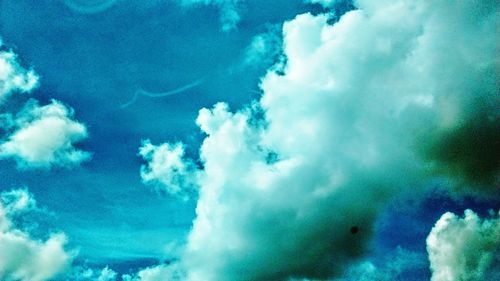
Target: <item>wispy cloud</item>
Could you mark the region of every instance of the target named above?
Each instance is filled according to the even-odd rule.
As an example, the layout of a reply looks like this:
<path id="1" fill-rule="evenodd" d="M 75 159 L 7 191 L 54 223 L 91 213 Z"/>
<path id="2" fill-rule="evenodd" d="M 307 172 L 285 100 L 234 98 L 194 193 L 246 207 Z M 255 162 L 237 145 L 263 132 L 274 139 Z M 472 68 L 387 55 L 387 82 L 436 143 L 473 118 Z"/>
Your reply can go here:
<path id="1" fill-rule="evenodd" d="M 13 52 L 0 50 L 0 105 L 5 102 L 5 101 L 10 94 L 17 91 L 25 93 L 31 91 L 38 86 L 38 75 L 32 70 L 27 70 L 21 66 L 17 60 L 16 56 Z M 2 46 L 2 42 L 0 38 L 0 49 Z"/>
<path id="2" fill-rule="evenodd" d="M 183 93 L 189 90 L 198 86 L 204 82 L 204 79 L 199 79 L 180 87 L 165 92 L 155 93 L 150 92 L 143 89 L 138 89 L 134 94 L 134 95 L 131 100 L 120 106 L 123 109 L 128 107 L 134 104 L 140 95 L 150 98 L 160 98 L 178 94 Z"/>

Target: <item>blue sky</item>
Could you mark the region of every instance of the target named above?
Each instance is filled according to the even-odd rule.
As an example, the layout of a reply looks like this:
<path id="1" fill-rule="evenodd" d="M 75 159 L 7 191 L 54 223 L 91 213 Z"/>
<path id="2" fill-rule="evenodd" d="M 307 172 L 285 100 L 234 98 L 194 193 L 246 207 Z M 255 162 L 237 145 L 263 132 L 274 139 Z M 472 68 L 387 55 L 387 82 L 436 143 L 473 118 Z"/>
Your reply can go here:
<path id="1" fill-rule="evenodd" d="M 447 1 L 434 5 L 429 0 L 412 6 L 411 1 L 246 0 L 181 1 L 171 0 L 0 0 L 0 52 L 10 56 L 0 57 L 0 103 L 0 192 L 0 242 L 14 228 L 42 246 L 55 233 L 65 233 L 63 250 L 68 256 L 55 271 L 31 276 L 21 268 L 38 269 L 36 262 L 0 267 L 0 279 L 15 280 L 283 280 L 429 280 L 485 280 L 500 275 L 496 261 L 500 260 L 499 183 L 499 142 L 497 38 L 500 8 L 496 1 Z M 450 245 L 473 266 L 449 269 L 450 277 L 438 273 L 458 262 L 439 258 L 440 245 Z M 476 245 L 488 266 L 480 267 L 460 243 L 449 238 L 461 233 L 469 244 Z M 2 66 L 14 65 L 11 76 L 2 76 Z M 37 204 L 14 205 L 27 197 Z M 41 129 L 22 135 L 37 124 Z M 2 230 L 3 215 L 9 226 Z M 360 232 L 348 233 L 355 225 Z"/>

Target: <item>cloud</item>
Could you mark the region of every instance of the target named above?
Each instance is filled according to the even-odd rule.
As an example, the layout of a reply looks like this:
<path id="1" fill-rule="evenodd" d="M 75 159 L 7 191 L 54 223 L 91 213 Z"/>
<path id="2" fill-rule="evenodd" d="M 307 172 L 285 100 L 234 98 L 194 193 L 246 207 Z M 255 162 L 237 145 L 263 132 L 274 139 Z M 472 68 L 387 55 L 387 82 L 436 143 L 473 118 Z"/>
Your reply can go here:
<path id="1" fill-rule="evenodd" d="M 32 238 L 30 234 L 16 227 L 12 217 L 18 215 L 23 212 L 29 212 L 35 204 L 33 197 L 25 190 L 20 189 L 1 193 L 0 210 L 0 279 L 10 281 L 40 281 L 49 280 L 58 276 L 66 270 L 73 258 L 73 254 L 64 249 L 68 238 L 62 233 L 51 234 L 45 241 Z"/>
<path id="2" fill-rule="evenodd" d="M 479 218 L 477 214 L 470 210 L 466 210 L 463 218 L 459 217 L 453 213 L 447 212 L 438 220 L 427 238 L 427 246 L 432 274 L 432 281 L 442 281 L 465 280 L 471 281 L 488 280 L 495 280 L 487 278 L 488 274 L 496 274 L 489 271 L 497 270 L 496 275 L 500 273 L 499 266 L 495 269 L 491 268 L 496 254 L 497 259 L 500 253 L 500 218 L 498 214 L 494 217 L 486 219 Z"/>
<path id="3" fill-rule="evenodd" d="M 157 146 L 153 145 L 149 140 L 145 140 L 139 150 L 139 154 L 148 164 L 141 166 L 141 177 L 144 183 L 149 184 L 153 184 L 170 194 L 180 196 L 186 199 L 194 187 L 195 180 L 193 173 L 195 173 L 196 169 L 193 163 L 184 158 L 185 148 L 182 143 L 171 145 L 167 143 Z"/>
<path id="4" fill-rule="evenodd" d="M 270 66 L 274 63 L 279 60 L 282 55 L 282 44 L 281 31 L 280 27 L 276 26 L 270 26 L 266 32 L 257 35 L 253 37 L 251 42 L 245 51 L 245 56 L 243 64 L 247 66 Z"/>
<path id="5" fill-rule="evenodd" d="M 134 94 L 134 95 L 131 100 L 120 106 L 123 109 L 128 107 L 135 103 L 139 96 L 140 95 L 151 98 L 160 98 L 179 94 L 184 93 L 189 90 L 198 86 L 203 83 L 204 79 L 199 79 L 185 85 L 165 92 L 155 93 L 149 92 L 142 89 L 138 89 Z"/>
<path id="6" fill-rule="evenodd" d="M 181 281 L 186 280 L 185 273 L 181 270 L 179 270 L 179 266 L 176 262 L 172 264 L 170 264 L 155 266 L 151 267 L 140 270 L 137 274 L 131 275 L 123 275 L 122 278 L 123 281 L 162 281 L 166 280 L 173 281 Z"/>
<path id="7" fill-rule="evenodd" d="M 45 214 L 43 209 L 39 209 L 33 196 L 27 189 L 15 189 L 8 191 L 0 192 L 0 280 L 11 281 L 37 281 L 60 280 L 89 281 L 117 281 L 117 273 L 107 266 L 101 269 L 95 269 L 84 266 L 73 264 L 78 251 L 66 249 L 68 239 L 64 233 L 60 232 L 47 234 L 45 239 L 36 238 L 31 234 L 40 232 L 37 222 L 29 222 L 25 219 L 37 211 Z"/>
<path id="8" fill-rule="evenodd" d="M 99 270 L 94 269 L 82 266 L 74 266 L 71 271 L 67 276 L 67 280 L 78 281 L 113 281 L 117 280 L 118 274 L 107 266 Z"/>
<path id="9" fill-rule="evenodd" d="M 58 166 L 69 167 L 90 159 L 90 153 L 75 148 L 74 144 L 79 142 L 88 137 L 86 126 L 74 120 L 74 116 L 73 110 L 67 107 L 58 101 L 52 100 L 51 104 L 41 106 L 35 101 L 29 102 L 21 112 L 13 119 L 14 131 L 0 145 L 0 158 L 15 158 L 20 168 L 47 168 L 53 166 Z"/>
<path id="10" fill-rule="evenodd" d="M 27 70 L 22 67 L 19 63 L 16 56 L 13 52 L 9 51 L 0 51 L 0 106 L 10 94 L 17 91 L 23 93 L 29 92 L 38 86 L 38 75 L 32 70 Z M 0 39 L 0 47 L 2 47 L 2 43 Z"/>
<path id="11" fill-rule="evenodd" d="M 431 179 L 446 179 L 448 186 L 467 192 L 498 194 L 499 158 L 487 152 L 499 151 L 498 83 L 497 35 L 499 26 L 499 7 L 497 1 L 461 1 L 457 3 L 426 1 L 358 1 L 358 9 L 347 13 L 331 26 L 326 15 L 302 14 L 283 25 L 283 47 L 287 59 L 283 74 L 270 70 L 261 80 L 263 95 L 259 101 L 244 109 L 233 111 L 224 103 L 218 103 L 213 108 L 200 110 L 197 123 L 206 136 L 199 151 L 203 169 L 185 176 L 199 185 L 199 197 L 192 229 L 179 263 L 190 281 L 206 280 L 235 281 L 254 280 L 325 279 L 341 276 L 348 267 L 362 259 L 367 249 L 379 209 L 401 191 L 424 188 Z M 178 145 L 167 145 L 166 155 L 173 155 L 177 166 L 182 154 L 173 152 Z M 172 163 L 166 161 L 165 170 L 172 171 Z"/>
<path id="12" fill-rule="evenodd" d="M 242 2 L 242 0 L 176 0 L 186 7 L 190 6 L 205 5 L 213 5 L 218 7 L 220 11 L 220 19 L 222 26 L 222 31 L 229 31 L 235 28 L 240 20 L 240 16 L 238 12 L 238 8 L 239 2 Z"/>

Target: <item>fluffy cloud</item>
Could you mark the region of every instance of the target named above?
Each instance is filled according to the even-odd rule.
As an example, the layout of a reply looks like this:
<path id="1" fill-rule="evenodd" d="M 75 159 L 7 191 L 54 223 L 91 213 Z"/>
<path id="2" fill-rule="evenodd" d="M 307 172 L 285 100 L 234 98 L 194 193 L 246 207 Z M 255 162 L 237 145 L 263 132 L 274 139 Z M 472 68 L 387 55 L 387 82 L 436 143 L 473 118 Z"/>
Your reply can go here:
<path id="1" fill-rule="evenodd" d="M 432 281 L 443 281 L 466 280 L 470 281 L 493 280 L 486 277 L 489 274 L 495 255 L 500 255 L 500 218 L 498 215 L 494 218 L 484 219 L 479 218 L 477 214 L 470 210 L 466 210 L 463 219 L 452 213 L 446 213 L 439 219 L 427 238 L 427 247 L 432 273 Z M 496 271 L 500 271 L 500 268 L 497 267 Z"/>
<path id="2" fill-rule="evenodd" d="M 145 140 L 139 150 L 139 155 L 149 163 L 141 167 L 141 177 L 144 183 L 150 184 L 154 184 L 167 192 L 171 194 L 180 196 L 187 199 L 188 194 L 192 191 L 195 181 L 193 174 L 196 170 L 194 164 L 188 160 L 184 158 L 185 149 L 183 143 L 178 143 L 173 145 L 167 144 L 163 144 L 159 146 L 152 145 L 150 141 Z"/>
<path id="3" fill-rule="evenodd" d="M 67 240 L 65 235 L 61 233 L 53 234 L 45 241 L 35 239 L 30 237 L 30 234 L 16 227 L 12 217 L 19 215 L 30 210 L 35 207 L 35 202 L 32 196 L 25 190 L 14 190 L 9 192 L 4 192 L 1 194 L 0 207 L 0 279 L 10 281 L 39 281 L 50 280 L 65 271 L 71 262 L 74 254 L 67 252 L 64 248 Z"/>
<path id="4" fill-rule="evenodd" d="M 283 73 L 269 72 L 262 80 L 263 97 L 250 107 L 232 112 L 224 102 L 200 111 L 197 123 L 206 136 L 199 151 L 204 168 L 195 174 L 200 190 L 193 227 L 180 263 L 190 281 L 208 280 L 233 281 L 255 280 L 324 279 L 342 275 L 344 270 L 363 256 L 372 233 L 374 220 L 381 206 L 401 191 L 426 186 L 426 180 L 438 176 L 446 179 L 454 186 L 470 192 L 498 193 L 499 158 L 491 151 L 499 151 L 498 78 L 497 34 L 499 26 L 499 6 L 497 1 L 444 1 L 437 4 L 433 1 L 359 1 L 357 10 L 348 12 L 333 25 L 328 24 L 328 15 L 300 15 L 283 26 L 284 53 L 288 59 Z"/>
<path id="5" fill-rule="evenodd" d="M 78 122 L 73 119 L 74 111 L 57 101 L 53 100 L 50 104 L 43 106 L 38 105 L 36 101 L 29 102 L 22 111 L 13 119 L 13 132 L 0 145 L 0 158 L 14 158 L 20 167 L 25 168 L 32 168 L 58 166 L 70 166 L 75 165 L 90 158 L 90 153 L 75 148 L 74 145 L 88 136 L 86 126 Z"/>
<path id="6" fill-rule="evenodd" d="M 176 263 L 172 264 L 155 266 L 143 269 L 133 276 L 129 275 L 123 275 L 122 277 L 123 281 L 162 281 L 166 280 L 173 281 L 181 281 L 186 280 L 184 271 L 179 269 L 179 265 Z"/>
<path id="7" fill-rule="evenodd" d="M 0 51 L 0 105 L 4 102 L 7 97 L 13 92 L 17 91 L 22 92 L 28 92 L 35 88 L 38 84 L 38 77 L 33 70 L 27 70 L 22 67 L 18 62 L 15 54 L 9 51 Z M 2 47 L 2 43 L 0 39 L 0 47 Z"/>
<path id="8" fill-rule="evenodd" d="M 113 281 L 117 280 L 118 274 L 113 270 L 108 267 L 107 266 L 99 270 L 96 270 L 91 268 L 80 266 L 76 266 L 72 268 L 70 273 L 66 276 L 67 280 L 78 281 Z"/>

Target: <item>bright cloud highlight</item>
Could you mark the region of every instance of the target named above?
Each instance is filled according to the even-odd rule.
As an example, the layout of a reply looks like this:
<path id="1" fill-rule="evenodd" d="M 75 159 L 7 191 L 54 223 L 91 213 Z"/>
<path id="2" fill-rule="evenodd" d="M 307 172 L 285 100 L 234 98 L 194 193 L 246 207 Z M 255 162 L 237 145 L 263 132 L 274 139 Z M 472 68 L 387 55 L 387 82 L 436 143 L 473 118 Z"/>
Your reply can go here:
<path id="1" fill-rule="evenodd" d="M 489 274 L 494 274 L 491 268 L 495 259 L 495 255 L 497 255 L 497 263 L 500 252 L 500 219 L 498 214 L 494 217 L 485 219 L 481 219 L 477 214 L 470 210 L 466 210 L 463 218 L 449 212 L 445 213 L 437 222 L 427 238 L 427 246 L 432 274 L 432 281 L 444 281 L 465 280 L 469 281 L 492 280 Z M 497 276 L 500 276 L 500 268 L 497 267 Z"/>

